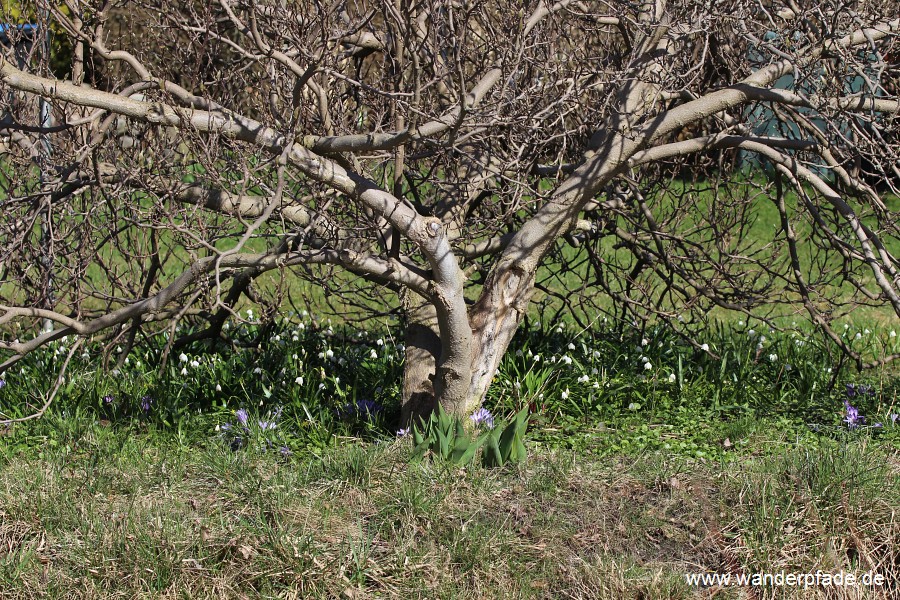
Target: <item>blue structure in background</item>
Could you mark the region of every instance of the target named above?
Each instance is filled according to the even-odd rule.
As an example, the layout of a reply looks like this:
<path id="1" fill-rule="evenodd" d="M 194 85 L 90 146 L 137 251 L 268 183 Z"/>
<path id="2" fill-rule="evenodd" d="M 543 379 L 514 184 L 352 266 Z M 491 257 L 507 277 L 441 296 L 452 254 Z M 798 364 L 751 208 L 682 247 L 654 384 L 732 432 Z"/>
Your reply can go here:
<path id="1" fill-rule="evenodd" d="M 801 140 L 810 140 L 812 135 L 802 132 L 799 125 L 793 121 L 779 119 L 773 110 L 761 103 L 749 109 L 746 114 L 754 133 L 761 136 L 770 136 Z M 810 76 L 797 85 L 793 74 L 784 75 L 775 82 L 772 88 L 793 91 L 808 97 L 817 94 L 817 82 L 822 81 L 828 76 L 825 66 L 821 64 Z M 851 135 L 851 129 L 847 121 L 837 122 L 839 132 L 829 131 L 828 123 L 813 108 L 801 107 L 792 107 L 827 136 L 839 133 L 849 140 Z M 844 94 L 849 95 L 860 94 L 866 87 L 866 79 L 858 75 L 844 82 Z M 752 152 L 740 151 L 738 157 L 739 165 L 767 166 L 767 160 Z M 771 57 L 763 51 L 758 49 L 749 51 L 748 58 L 752 65 L 761 67 L 765 65 Z M 827 175 L 832 170 L 819 160 L 812 164 L 807 162 L 806 166 L 822 175 Z M 771 42 L 777 40 L 777 34 L 770 32 L 766 37 L 766 41 Z M 881 88 L 875 90 L 875 96 L 887 95 Z M 794 150 L 786 153 L 795 154 Z M 876 60 L 873 55 L 870 60 Z"/>

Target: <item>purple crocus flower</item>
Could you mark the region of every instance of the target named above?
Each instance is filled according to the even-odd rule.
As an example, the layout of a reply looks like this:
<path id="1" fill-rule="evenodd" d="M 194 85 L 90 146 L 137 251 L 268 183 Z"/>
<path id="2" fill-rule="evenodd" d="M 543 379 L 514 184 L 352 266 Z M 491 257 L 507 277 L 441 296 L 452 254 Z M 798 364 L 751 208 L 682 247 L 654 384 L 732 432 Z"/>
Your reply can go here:
<path id="1" fill-rule="evenodd" d="M 259 420 L 259 428 L 264 431 L 271 429 L 275 429 L 277 425 L 275 421 L 269 421 Z"/>
<path id="2" fill-rule="evenodd" d="M 115 399 L 113 395 L 107 395 L 102 398 L 104 405 L 109 405 L 113 403 Z"/>
<path id="3" fill-rule="evenodd" d="M 235 415 L 238 422 L 241 426 L 246 426 L 249 419 L 249 415 L 246 409 L 241 408 L 236 411 Z"/>
<path id="4" fill-rule="evenodd" d="M 900 420 L 900 414 L 894 413 L 890 415 L 890 420 L 891 418 L 892 425 L 897 425 L 898 421 L 899 418 Z"/>
<path id="5" fill-rule="evenodd" d="M 865 417 L 859 414 L 859 410 L 850 404 L 848 400 L 844 400 L 844 404 L 846 412 L 846 417 L 842 420 L 847 423 L 848 427 L 852 429 L 860 425 L 865 423 Z"/>
<path id="6" fill-rule="evenodd" d="M 150 395 L 146 395 L 141 398 L 140 405 L 141 409 L 146 413 L 150 411 L 153 403 L 153 399 Z"/>
<path id="7" fill-rule="evenodd" d="M 406 427 L 408 428 L 403 428 L 399 429 L 396 433 L 397 437 L 403 437 L 407 436 L 410 432 L 410 428 Z"/>
<path id="8" fill-rule="evenodd" d="M 292 455 L 292 451 L 286 446 L 281 446 L 279 449 L 279 454 L 280 452 L 281 456 L 286 458 Z"/>
<path id="9" fill-rule="evenodd" d="M 5 379 L 0 378 L 0 389 L 1 389 L 6 386 L 6 382 Z"/>
<path id="10" fill-rule="evenodd" d="M 482 407 L 475 411 L 470 417 L 476 427 L 484 425 L 491 430 L 494 426 L 494 417 L 488 410 Z"/>

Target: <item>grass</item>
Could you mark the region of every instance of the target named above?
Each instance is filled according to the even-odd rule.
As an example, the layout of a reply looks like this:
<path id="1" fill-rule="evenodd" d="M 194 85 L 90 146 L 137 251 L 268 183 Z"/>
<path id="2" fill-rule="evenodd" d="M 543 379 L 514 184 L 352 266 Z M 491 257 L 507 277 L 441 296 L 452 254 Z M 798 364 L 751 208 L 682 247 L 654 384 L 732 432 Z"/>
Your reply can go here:
<path id="1" fill-rule="evenodd" d="M 892 512 L 900 500 L 898 456 L 855 439 L 808 449 L 797 447 L 775 457 L 747 457 L 729 466 L 657 453 L 599 458 L 539 449 L 524 466 L 498 471 L 450 469 L 436 462 L 407 463 L 408 447 L 401 442 L 369 443 L 286 460 L 255 452 L 233 452 L 219 445 L 183 448 L 167 435 L 128 432 L 95 424 L 67 446 L 6 460 L 0 473 L 0 593 L 3 598 L 78 597 L 500 598 L 707 598 L 712 591 L 691 588 L 683 577 L 690 572 L 727 572 L 733 564 L 754 571 L 877 570 L 889 578 L 890 591 L 900 586 L 900 529 Z M 756 597 L 839 598 L 836 591 L 759 590 Z M 715 597 L 742 598 L 746 590 L 722 589 Z"/>
<path id="2" fill-rule="evenodd" d="M 437 460 L 411 461 L 411 442 L 395 436 L 401 346 L 379 334 L 319 327 L 308 320 L 278 323 L 259 348 L 218 354 L 193 349 L 158 371 L 158 347 L 137 349 L 116 373 L 100 370 L 95 347 L 74 357 L 67 384 L 45 418 L 0 430 L 0 598 L 249 598 L 847 598 L 846 588 L 698 587 L 684 579 L 690 573 L 877 571 L 888 582 L 879 589 L 856 590 L 861 597 L 892 598 L 900 588 L 900 531 L 895 514 L 900 501 L 900 426 L 890 421 L 898 406 L 897 374 L 889 369 L 858 375 L 832 362 L 823 345 L 810 332 L 750 332 L 752 323 L 708 330 L 709 354 L 695 350 L 662 328 L 622 333 L 614 325 L 573 336 L 564 327 L 521 332 L 503 363 L 485 405 L 500 417 L 528 404 L 532 411 L 525 463 L 500 469 L 458 468 Z M 38 402 L 67 346 L 63 341 L 10 370 L 0 391 L 0 411 L 21 414 Z M 895 351 L 899 340 L 884 329 L 865 332 L 847 328 L 847 339 Z M 847 428 L 843 400 L 851 401 L 869 421 Z M 873 391 L 847 397 L 846 383 L 870 385 Z M 260 333 L 250 324 L 237 337 Z M 358 409 L 375 402 L 374 413 Z"/>

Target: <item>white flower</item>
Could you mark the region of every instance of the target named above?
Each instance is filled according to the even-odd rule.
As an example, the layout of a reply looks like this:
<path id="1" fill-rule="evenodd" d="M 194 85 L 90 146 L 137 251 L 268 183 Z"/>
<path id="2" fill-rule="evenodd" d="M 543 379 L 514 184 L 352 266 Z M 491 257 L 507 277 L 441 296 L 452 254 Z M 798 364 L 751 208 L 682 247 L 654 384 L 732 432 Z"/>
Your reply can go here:
<path id="1" fill-rule="evenodd" d="M 576 350 L 576 348 L 575 344 L 570 342 L 567 347 L 568 347 L 568 349 L 572 351 Z"/>
<path id="2" fill-rule="evenodd" d="M 643 355 L 640 359 L 642 363 L 646 364 L 650 362 L 650 360 L 648 357 L 644 356 Z"/>
<path id="3" fill-rule="evenodd" d="M 599 358 L 603 355 L 597 350 L 595 350 L 592 352 L 592 356 L 595 358 Z"/>
<path id="4" fill-rule="evenodd" d="M 596 380 L 592 385 L 593 388 L 598 389 L 599 389 L 600 386 L 598 381 L 597 383 Z"/>
<path id="5" fill-rule="evenodd" d="M 538 355 L 534 355 L 533 360 L 534 362 L 538 362 L 542 359 L 541 358 L 540 354 L 536 354 Z"/>
<path id="6" fill-rule="evenodd" d="M 319 390 L 321 390 L 325 388 L 325 384 L 324 383 L 320 383 L 318 387 Z"/>
<path id="7" fill-rule="evenodd" d="M 378 338 L 375 343 L 379 346 L 383 346 L 384 345 L 384 341 L 382 338 Z"/>
<path id="8" fill-rule="evenodd" d="M 649 344 L 649 340 L 645 338 L 644 337 L 641 341 L 641 346 L 648 346 Z"/>
<path id="9" fill-rule="evenodd" d="M 791 371 L 793 368 L 794 367 L 790 364 L 785 364 L 785 370 L 787 371 Z"/>
<path id="10" fill-rule="evenodd" d="M 844 326 L 844 330 L 849 329 L 849 324 L 846 324 L 845 322 Z"/>
<path id="11" fill-rule="evenodd" d="M 744 321 L 742 320 L 741 319 L 738 323 L 739 326 L 743 326 L 744 325 Z"/>
<path id="12" fill-rule="evenodd" d="M 755 330 L 751 329 L 747 332 L 749 334 L 747 335 L 751 337 L 755 336 L 756 333 Z"/>
<path id="13" fill-rule="evenodd" d="M 186 354 L 182 353 L 179 356 L 179 360 L 182 362 L 188 362 L 189 359 L 188 358 Z"/>
<path id="14" fill-rule="evenodd" d="M 256 374 L 261 374 L 262 371 L 260 367 L 257 367 L 253 369 L 253 373 Z"/>
<path id="15" fill-rule="evenodd" d="M 561 398 L 564 400 L 568 399 L 570 393 L 568 388 L 566 388 L 561 394 Z"/>
<path id="16" fill-rule="evenodd" d="M 768 357 L 771 362 L 775 362 L 778 358 L 777 354 L 772 353 L 774 354 L 769 354 L 769 356 Z"/>
<path id="17" fill-rule="evenodd" d="M 557 327 L 556 332 L 556 333 L 561 334 L 563 331 L 561 327 Z"/>
<path id="18" fill-rule="evenodd" d="M 589 376 L 585 374 L 579 377 L 578 380 L 579 383 L 585 383 L 589 381 L 590 380 Z"/>
<path id="19" fill-rule="evenodd" d="M 862 334 L 859 332 L 858 331 L 855 335 L 855 339 L 857 339 L 857 340 L 862 338 Z"/>
<path id="20" fill-rule="evenodd" d="M 292 337 L 292 341 L 296 342 L 300 340 L 299 339 L 298 335 L 294 334 Z"/>
<path id="21" fill-rule="evenodd" d="M 571 365 L 573 363 L 573 359 L 570 356 L 566 355 L 562 357 L 561 361 L 567 365 Z"/>
<path id="22" fill-rule="evenodd" d="M 222 390 L 221 385 L 219 384 L 217 384 L 215 388 L 216 392 L 221 392 Z"/>
<path id="23" fill-rule="evenodd" d="M 126 357 L 124 363 L 125 365 L 129 365 L 130 363 L 130 357 Z"/>
<path id="24" fill-rule="evenodd" d="M 370 359 L 377 359 L 378 355 L 376 351 L 377 350 L 372 349 L 370 352 Z"/>
<path id="25" fill-rule="evenodd" d="M 896 335 L 896 331 L 892 330 L 889 334 L 890 339 L 891 338 L 895 338 L 897 334 Z"/>
<path id="26" fill-rule="evenodd" d="M 640 407 L 640 405 L 636 403 L 630 403 L 628 407 L 627 406 L 628 410 L 638 410 Z"/>
<path id="27" fill-rule="evenodd" d="M 650 362 L 646 362 L 644 365 L 644 369 L 646 370 L 650 370 L 652 369 L 652 365 Z"/>
<path id="28" fill-rule="evenodd" d="M 673 373 L 669 375 L 668 380 L 670 383 L 674 383 L 676 380 L 676 375 Z"/>
<path id="29" fill-rule="evenodd" d="M 181 375 L 184 376 L 185 376 L 189 373 L 188 372 L 186 368 L 187 367 L 183 367 L 181 371 Z"/>
<path id="30" fill-rule="evenodd" d="M 330 349 L 329 349 L 325 351 L 325 358 L 329 359 L 329 360 L 333 359 L 334 355 L 334 352 Z"/>
<path id="31" fill-rule="evenodd" d="M 247 309 L 247 311 L 246 311 L 248 319 L 252 319 L 253 317 L 253 313 L 252 309 Z"/>
<path id="32" fill-rule="evenodd" d="M 766 338 L 765 336 L 761 336 L 759 342 L 761 344 L 766 342 Z"/>
<path id="33" fill-rule="evenodd" d="M 550 357 L 550 362 L 552 363 L 556 363 L 557 359 L 555 355 L 554 355 Z"/>
<path id="34" fill-rule="evenodd" d="M 298 330 L 302 332 L 303 331 L 305 330 L 306 326 L 305 324 L 301 322 L 301 323 L 298 324 Z"/>
<path id="35" fill-rule="evenodd" d="M 701 345 L 700 349 L 705 352 L 708 352 L 709 350 L 709 345 L 706 343 L 705 343 Z"/>
<path id="36" fill-rule="evenodd" d="M 302 386 L 304 383 L 304 379 L 302 376 L 298 376 L 295 380 L 295 383 Z"/>
<path id="37" fill-rule="evenodd" d="M 193 368 L 198 368 L 200 365 L 199 361 L 195 360 L 193 360 L 190 362 L 190 366 Z"/>

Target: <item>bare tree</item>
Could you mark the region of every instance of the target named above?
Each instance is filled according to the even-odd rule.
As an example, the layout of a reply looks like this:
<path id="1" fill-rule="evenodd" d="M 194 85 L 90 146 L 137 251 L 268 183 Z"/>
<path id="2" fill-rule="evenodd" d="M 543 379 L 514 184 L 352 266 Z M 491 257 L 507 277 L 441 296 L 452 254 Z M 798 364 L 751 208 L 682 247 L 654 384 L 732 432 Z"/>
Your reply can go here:
<path id="1" fill-rule="evenodd" d="M 207 325 L 190 339 L 219 337 L 241 294 L 251 295 L 262 273 L 293 271 L 336 291 L 340 269 L 391 291 L 406 317 L 404 419 L 439 404 L 462 416 L 478 407 L 536 291 L 553 298 L 587 323 L 601 309 L 639 323 L 658 318 L 687 333 L 714 306 L 756 314 L 781 305 L 799 306 L 853 360 L 865 360 L 830 328 L 842 306 L 889 305 L 900 315 L 897 210 L 888 199 L 900 180 L 897 128 L 900 24 L 895 1 L 718 1 L 331 0 L 287 2 L 268 0 L 165 1 L 33 0 L 32 13 L 73 47 L 71 76 L 58 80 L 37 60 L 29 73 L 8 52 L 0 63 L 4 119 L 0 323 L 54 321 L 55 330 L 0 344 L 8 368 L 31 351 L 65 335 L 94 336 L 104 332 L 133 344 L 139 332 L 189 316 Z M 746 233 L 761 203 L 775 206 L 781 225 L 764 243 Z M 52 102 L 55 125 L 41 127 L 33 107 L 36 95 Z M 290 297 L 278 287 L 266 299 L 274 310 Z M 35 237 L 42 219 L 48 224 L 48 244 Z"/>

